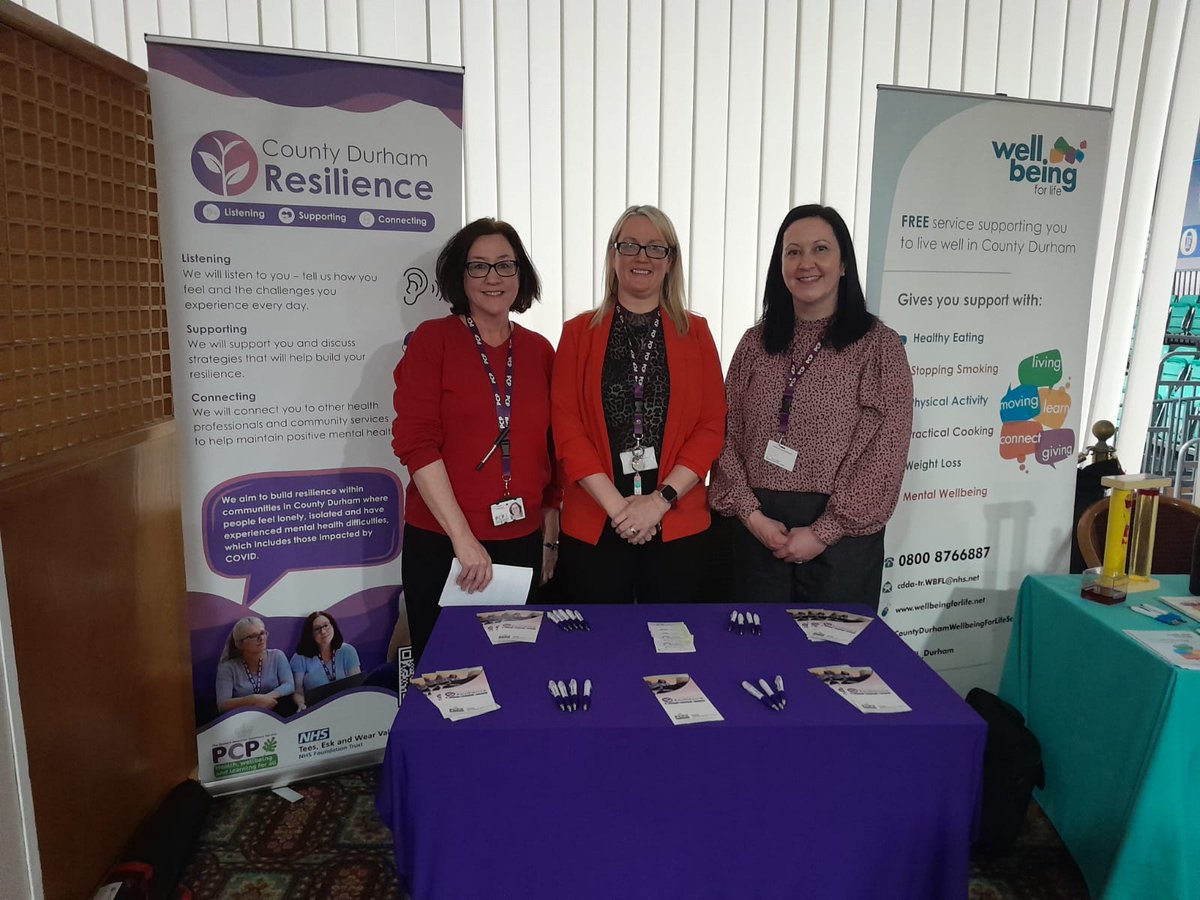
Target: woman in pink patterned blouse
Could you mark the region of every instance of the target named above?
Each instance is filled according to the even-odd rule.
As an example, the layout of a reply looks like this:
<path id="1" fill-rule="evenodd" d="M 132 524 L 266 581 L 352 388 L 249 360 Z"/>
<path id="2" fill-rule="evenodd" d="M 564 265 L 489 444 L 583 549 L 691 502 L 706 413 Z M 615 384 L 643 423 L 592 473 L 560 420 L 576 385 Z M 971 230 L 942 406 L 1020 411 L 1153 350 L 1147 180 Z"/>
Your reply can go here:
<path id="1" fill-rule="evenodd" d="M 728 414 L 725 444 L 713 472 L 710 495 L 713 510 L 740 519 L 737 586 L 740 600 L 764 602 L 842 602 L 878 607 L 883 565 L 883 530 L 897 502 L 911 435 L 912 379 L 901 337 L 867 311 L 849 230 L 835 209 L 814 204 L 791 209 L 778 231 L 766 278 L 763 319 L 745 333 L 736 350 L 726 378 Z"/>

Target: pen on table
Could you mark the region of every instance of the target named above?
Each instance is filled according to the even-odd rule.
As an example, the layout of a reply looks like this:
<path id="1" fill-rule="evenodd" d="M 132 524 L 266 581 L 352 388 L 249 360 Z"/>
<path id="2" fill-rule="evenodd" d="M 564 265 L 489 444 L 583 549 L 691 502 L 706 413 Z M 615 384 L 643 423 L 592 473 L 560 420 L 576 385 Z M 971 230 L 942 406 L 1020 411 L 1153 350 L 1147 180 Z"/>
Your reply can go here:
<path id="1" fill-rule="evenodd" d="M 562 614 L 568 630 L 577 631 L 582 630 L 571 610 L 563 609 L 559 611 Z"/>
<path id="2" fill-rule="evenodd" d="M 563 700 L 563 705 L 564 711 L 569 711 L 570 707 L 569 702 L 569 697 L 567 688 L 565 684 L 561 679 L 556 682 L 559 693 Z"/>
<path id="3" fill-rule="evenodd" d="M 485 455 L 475 467 L 475 471 L 480 471 L 494 453 L 508 437 L 509 433 L 509 426 L 506 426 L 501 429 L 497 437 Z"/>
<path id="4" fill-rule="evenodd" d="M 743 689 L 753 697 L 761 702 L 766 702 L 765 696 L 752 685 L 748 681 L 744 680 L 741 683 Z"/>
<path id="5" fill-rule="evenodd" d="M 769 705 L 777 711 L 782 709 L 777 697 L 773 693 L 772 689 L 765 679 L 760 678 L 758 683 L 766 697 Z"/>
<path id="6" fill-rule="evenodd" d="M 753 633 L 760 636 L 762 633 L 761 624 L 759 615 L 756 613 L 752 614 L 753 622 Z"/>
<path id="7" fill-rule="evenodd" d="M 552 678 L 548 683 L 549 690 L 555 701 L 561 711 L 566 711 L 566 707 L 563 700 L 561 698 L 555 681 Z"/>
<path id="8" fill-rule="evenodd" d="M 590 679 L 585 679 L 583 685 L 582 708 L 584 712 L 589 711 L 591 700 L 592 683 Z"/>
<path id="9" fill-rule="evenodd" d="M 736 624 L 738 612 L 737 614 L 737 610 L 731 611 L 727 625 L 727 631 L 731 632 Z"/>
<path id="10" fill-rule="evenodd" d="M 1184 624 L 1186 620 L 1178 614 L 1172 611 L 1155 606 L 1149 603 L 1145 603 L 1141 605 L 1146 609 L 1164 618 L 1160 618 L 1160 621 L 1165 621 L 1169 624 L 1177 625 Z"/>
<path id="11" fill-rule="evenodd" d="M 572 630 L 565 614 L 562 610 L 553 610 L 549 612 L 554 622 L 564 631 Z"/>
<path id="12" fill-rule="evenodd" d="M 578 684 L 576 678 L 571 678 L 569 682 L 570 700 L 569 698 L 569 703 L 571 711 L 575 711 L 577 709 L 578 701 Z"/>
<path id="13" fill-rule="evenodd" d="M 563 624 L 561 617 L 556 610 L 549 610 L 546 614 L 549 619 L 561 629 L 565 630 Z"/>
<path id="14" fill-rule="evenodd" d="M 576 620 L 585 631 L 590 631 L 590 625 L 585 618 L 584 618 L 579 610 L 571 610 Z"/>
<path id="15" fill-rule="evenodd" d="M 739 635 L 743 635 L 745 631 L 745 617 L 743 613 L 739 612 L 737 614 L 737 632 Z"/>
<path id="16" fill-rule="evenodd" d="M 787 703 L 783 677 L 777 674 L 775 678 L 775 684 L 781 707 L 785 707 Z"/>

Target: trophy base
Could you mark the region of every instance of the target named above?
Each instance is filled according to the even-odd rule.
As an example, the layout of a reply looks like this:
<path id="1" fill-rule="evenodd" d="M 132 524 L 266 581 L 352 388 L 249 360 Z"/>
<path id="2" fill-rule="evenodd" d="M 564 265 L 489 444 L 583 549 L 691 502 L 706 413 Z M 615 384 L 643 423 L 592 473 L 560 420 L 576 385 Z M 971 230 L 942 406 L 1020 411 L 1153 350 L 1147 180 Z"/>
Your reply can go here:
<path id="1" fill-rule="evenodd" d="M 1124 573 L 1114 576 L 1104 575 L 1102 568 L 1098 567 L 1084 571 L 1080 595 L 1084 599 L 1106 605 L 1114 605 L 1124 601 L 1130 589 L 1130 579 Z"/>
<path id="2" fill-rule="evenodd" d="M 1154 590 L 1158 590 L 1161 586 L 1161 582 L 1154 578 L 1135 576 L 1130 576 L 1128 580 L 1127 593 L 1135 593 Z"/>

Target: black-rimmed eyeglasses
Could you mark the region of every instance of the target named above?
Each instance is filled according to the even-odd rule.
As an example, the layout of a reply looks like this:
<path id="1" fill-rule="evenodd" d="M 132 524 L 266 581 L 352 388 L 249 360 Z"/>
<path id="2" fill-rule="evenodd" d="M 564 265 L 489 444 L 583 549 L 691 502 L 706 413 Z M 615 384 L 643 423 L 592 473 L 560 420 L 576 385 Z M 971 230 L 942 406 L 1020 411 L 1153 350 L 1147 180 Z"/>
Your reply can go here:
<path id="1" fill-rule="evenodd" d="M 616 241 L 612 246 L 620 255 L 632 257 L 637 255 L 643 250 L 649 259 L 665 259 L 673 252 L 673 248 L 659 244 L 643 245 L 633 241 Z"/>
<path id="2" fill-rule="evenodd" d="M 518 263 L 513 260 L 502 260 L 495 263 L 489 263 L 481 261 L 474 261 L 467 263 L 466 272 L 472 278 L 481 279 L 486 277 L 493 268 L 500 277 L 512 277 L 518 273 Z"/>

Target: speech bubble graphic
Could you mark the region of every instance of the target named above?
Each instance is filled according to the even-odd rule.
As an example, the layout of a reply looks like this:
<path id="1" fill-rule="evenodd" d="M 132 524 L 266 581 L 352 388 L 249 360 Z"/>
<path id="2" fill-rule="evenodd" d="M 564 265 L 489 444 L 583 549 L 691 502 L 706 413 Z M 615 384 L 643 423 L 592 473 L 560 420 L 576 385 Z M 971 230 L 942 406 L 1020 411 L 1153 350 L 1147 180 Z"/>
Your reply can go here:
<path id="1" fill-rule="evenodd" d="M 1069 394 L 1065 388 L 1040 388 L 1038 392 L 1040 401 L 1040 410 L 1037 421 L 1049 430 L 1061 429 L 1070 410 L 1071 399 Z"/>
<path id="2" fill-rule="evenodd" d="M 1029 421 L 1021 422 L 1007 422 L 1002 425 L 999 450 L 1001 458 L 1008 459 L 1017 459 L 1023 464 L 1025 457 L 1034 453 L 1037 448 L 1040 434 L 1042 430 L 1039 424 Z"/>
<path id="3" fill-rule="evenodd" d="M 1021 384 L 1045 387 L 1050 387 L 1058 383 L 1062 377 L 1063 365 L 1060 351 L 1055 349 L 1035 354 L 1021 361 L 1018 367 L 1018 377 Z"/>
<path id="4" fill-rule="evenodd" d="M 399 552 L 402 517 L 402 492 L 396 476 L 386 469 L 350 468 L 312 471 L 258 473 L 222 483 L 211 490 L 203 502 L 203 534 L 207 564 L 215 572 L 226 577 L 246 579 L 243 604 L 250 605 L 289 571 L 379 565 L 394 559 Z"/>
<path id="5" fill-rule="evenodd" d="M 1020 385 L 1015 388 L 1010 386 L 1000 403 L 1000 416 L 1002 422 L 1009 422 L 1026 421 L 1034 419 L 1040 413 L 1040 403 L 1038 389 L 1030 385 Z"/>
<path id="6" fill-rule="evenodd" d="M 1074 456 L 1075 434 L 1072 429 L 1055 429 L 1043 431 L 1039 436 L 1037 450 L 1035 456 L 1038 463 L 1054 468 L 1057 463 Z"/>

